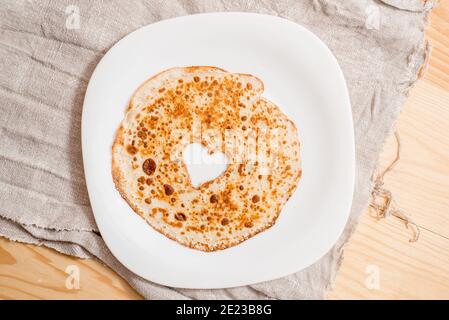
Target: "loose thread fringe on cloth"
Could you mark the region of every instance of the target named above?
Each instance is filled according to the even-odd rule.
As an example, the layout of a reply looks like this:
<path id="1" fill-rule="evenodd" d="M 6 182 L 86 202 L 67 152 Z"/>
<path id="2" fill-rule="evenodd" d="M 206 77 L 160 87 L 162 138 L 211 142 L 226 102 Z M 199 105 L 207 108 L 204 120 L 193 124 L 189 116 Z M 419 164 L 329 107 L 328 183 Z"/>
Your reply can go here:
<path id="1" fill-rule="evenodd" d="M 372 200 L 369 206 L 375 210 L 373 217 L 379 220 L 390 216 L 394 216 L 402 221 L 407 229 L 411 229 L 413 234 L 409 242 L 414 242 L 418 241 L 420 233 L 420 227 L 405 213 L 398 209 L 391 192 L 383 187 L 384 183 L 383 180 L 385 175 L 392 170 L 400 159 L 401 144 L 399 135 L 397 131 L 395 131 L 395 136 L 397 144 L 396 157 L 388 167 L 381 173 L 377 177 L 374 181 L 374 186 L 371 194 Z M 422 79 L 428 68 L 430 55 L 432 50 L 431 44 L 426 40 L 424 40 L 425 54 L 424 61 L 418 71 L 417 80 Z M 429 6 L 429 10 L 434 7 L 434 1 Z"/>
<path id="2" fill-rule="evenodd" d="M 388 167 L 375 178 L 374 183 L 374 187 L 371 193 L 372 199 L 370 205 L 375 211 L 374 217 L 379 220 L 390 216 L 394 216 L 402 221 L 407 229 L 411 228 L 413 235 L 409 242 L 416 242 L 418 239 L 420 234 L 420 230 L 417 224 L 406 214 L 397 208 L 391 192 L 383 187 L 384 183 L 383 180 L 385 175 L 392 170 L 400 159 L 401 144 L 399 134 L 395 131 L 395 136 L 397 144 L 396 157 Z"/>

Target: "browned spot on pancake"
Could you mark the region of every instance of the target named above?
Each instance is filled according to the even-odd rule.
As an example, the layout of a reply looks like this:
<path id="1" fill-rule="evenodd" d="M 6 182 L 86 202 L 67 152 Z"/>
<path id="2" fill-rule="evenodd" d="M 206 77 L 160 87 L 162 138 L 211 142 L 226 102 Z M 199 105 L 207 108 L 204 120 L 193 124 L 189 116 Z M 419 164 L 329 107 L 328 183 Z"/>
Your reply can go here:
<path id="1" fill-rule="evenodd" d="M 186 215 L 183 213 L 179 212 L 175 214 L 175 219 L 179 221 L 186 221 L 187 219 Z"/>
<path id="2" fill-rule="evenodd" d="M 137 153 L 138 149 L 132 145 L 127 145 L 126 149 L 129 154 L 133 155 Z"/>
<path id="3" fill-rule="evenodd" d="M 144 202 L 145 200 L 145 203 L 150 204 L 152 203 L 150 202 L 152 202 L 150 198 L 145 198 Z"/>
<path id="4" fill-rule="evenodd" d="M 252 198 L 252 202 L 255 203 L 259 202 L 260 201 L 260 197 L 258 195 L 254 195 Z"/>
<path id="5" fill-rule="evenodd" d="M 210 197 L 210 202 L 212 203 L 216 203 L 220 200 L 219 199 L 218 195 L 214 194 Z"/>
<path id="6" fill-rule="evenodd" d="M 165 194 L 169 196 L 173 194 L 174 193 L 174 189 L 171 185 L 165 184 L 164 183 L 164 188 Z"/>
<path id="7" fill-rule="evenodd" d="M 238 170 L 239 174 L 243 176 L 246 175 L 245 172 L 245 166 L 243 163 L 239 165 Z"/>
<path id="8" fill-rule="evenodd" d="M 221 224 L 224 226 L 229 224 L 230 220 L 228 218 L 224 218 L 221 220 Z"/>
<path id="9" fill-rule="evenodd" d="M 248 228 L 249 228 L 253 227 L 253 223 L 249 221 L 245 222 L 244 226 Z"/>
<path id="10" fill-rule="evenodd" d="M 156 168 L 156 163 L 153 159 L 149 158 L 145 160 L 142 166 L 143 171 L 148 175 L 152 175 L 155 172 Z"/>
<path id="11" fill-rule="evenodd" d="M 146 139 L 147 136 L 145 132 L 143 131 L 138 131 L 137 134 L 138 137 L 143 140 Z"/>

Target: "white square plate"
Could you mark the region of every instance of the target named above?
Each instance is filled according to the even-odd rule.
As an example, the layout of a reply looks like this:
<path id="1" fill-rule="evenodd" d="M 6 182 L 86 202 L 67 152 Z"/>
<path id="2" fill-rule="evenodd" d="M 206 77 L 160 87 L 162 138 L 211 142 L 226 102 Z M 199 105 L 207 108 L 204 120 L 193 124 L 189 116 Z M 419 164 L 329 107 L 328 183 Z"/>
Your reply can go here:
<path id="1" fill-rule="evenodd" d="M 304 28 L 290 21 L 272 16 L 244 13 L 212 13 L 188 16 L 162 21 L 142 28 L 128 35 L 111 48 L 98 65 L 89 83 L 85 98 L 82 121 L 82 142 L 85 173 L 91 203 L 97 224 L 107 245 L 116 258 L 132 271 L 146 279 L 168 286 L 191 288 L 219 288 L 239 286 L 278 278 L 305 268 L 323 256 L 337 240 L 343 229 L 350 211 L 353 192 L 355 166 L 353 124 L 348 93 L 343 75 L 335 58 L 327 47 L 314 35 Z M 301 142 L 303 175 L 298 188 L 285 206 L 274 226 L 237 246 L 225 250 L 209 253 L 197 251 L 180 245 L 155 231 L 128 206 L 115 189 L 111 174 L 111 147 L 116 130 L 124 116 L 126 106 L 135 89 L 148 78 L 170 67 L 206 65 L 219 67 L 231 72 L 253 74 L 265 83 L 264 96 L 276 103 L 297 125 Z"/>

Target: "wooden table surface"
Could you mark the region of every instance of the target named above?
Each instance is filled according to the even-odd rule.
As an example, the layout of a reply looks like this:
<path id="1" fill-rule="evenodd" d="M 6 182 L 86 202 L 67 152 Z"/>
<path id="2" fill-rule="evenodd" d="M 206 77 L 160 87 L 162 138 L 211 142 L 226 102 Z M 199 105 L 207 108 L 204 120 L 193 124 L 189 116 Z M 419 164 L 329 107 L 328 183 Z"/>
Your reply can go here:
<path id="1" fill-rule="evenodd" d="M 439 7 L 435 8 L 430 16 L 431 22 L 426 34 L 433 47 L 429 67 L 423 79 L 412 90 L 397 123 L 402 145 L 401 158 L 394 170 L 385 176 L 385 187 L 392 192 L 399 207 L 410 216 L 420 229 L 420 236 L 418 242 L 408 242 L 413 235 L 400 219 L 393 217 L 377 220 L 369 209 L 362 215 L 355 233 L 346 247 L 344 258 L 333 289 L 328 294 L 329 299 L 428 299 L 449 299 L 449 1 L 442 1 Z M 0 299 L 137 299 L 141 298 L 128 284 L 108 268 L 93 260 L 82 260 L 60 254 L 46 248 L 16 243 L 0 238 Z M 396 146 L 393 136 L 386 142 L 378 167 L 382 168 L 394 158 Z M 67 286 L 68 273 L 75 265 L 80 271 L 80 288 Z"/>

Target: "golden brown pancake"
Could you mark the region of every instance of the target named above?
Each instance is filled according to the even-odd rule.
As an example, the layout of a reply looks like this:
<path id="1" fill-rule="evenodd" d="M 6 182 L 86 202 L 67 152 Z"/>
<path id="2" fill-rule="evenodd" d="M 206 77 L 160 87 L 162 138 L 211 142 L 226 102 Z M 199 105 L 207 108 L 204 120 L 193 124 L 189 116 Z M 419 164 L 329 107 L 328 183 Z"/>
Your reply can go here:
<path id="1" fill-rule="evenodd" d="M 300 144 L 294 123 L 273 103 L 261 97 L 264 89 L 262 81 L 251 75 L 230 73 L 216 67 L 188 67 L 169 69 L 149 79 L 133 95 L 124 119 L 118 129 L 112 149 L 112 175 L 117 189 L 130 206 L 156 230 L 183 245 L 203 251 L 214 251 L 234 246 L 268 228 L 274 224 L 283 206 L 294 192 L 301 177 Z M 198 186 L 192 185 L 183 156 L 184 151 L 191 143 L 200 143 L 208 149 L 209 153 L 224 152 L 229 162 L 225 171 L 219 176 Z"/>

